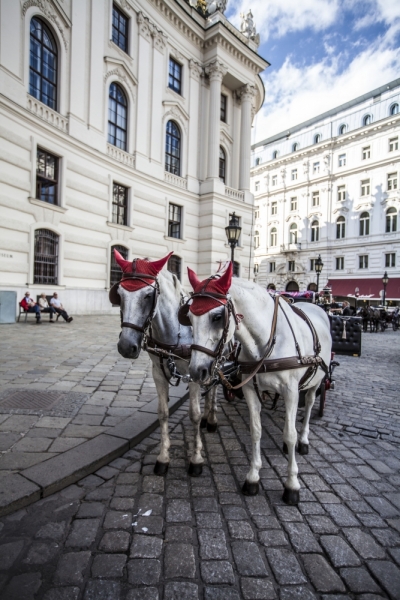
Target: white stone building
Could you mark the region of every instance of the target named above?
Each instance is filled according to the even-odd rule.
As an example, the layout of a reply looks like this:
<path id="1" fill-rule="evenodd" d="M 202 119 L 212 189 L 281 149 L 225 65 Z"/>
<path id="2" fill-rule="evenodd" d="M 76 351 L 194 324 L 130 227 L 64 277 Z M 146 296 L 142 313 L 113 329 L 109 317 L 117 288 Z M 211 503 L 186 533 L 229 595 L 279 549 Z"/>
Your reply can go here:
<path id="1" fill-rule="evenodd" d="M 379 302 L 384 272 L 388 274 L 387 298 L 400 299 L 400 224 L 399 217 L 400 199 L 399 190 L 400 78 L 356 99 L 254 145 L 252 156 L 252 190 L 255 195 L 255 271 L 258 282 L 264 285 L 274 284 L 278 290 L 316 289 L 315 261 L 320 254 L 324 265 L 320 279 L 320 288 L 329 283 L 335 296 L 360 295 Z"/>
<path id="2" fill-rule="evenodd" d="M 57 293 L 71 314 L 110 311 L 107 289 L 118 274 L 111 260 L 114 245 L 129 259 L 139 256 L 158 258 L 173 250 L 174 255 L 168 267 L 186 280 L 186 266 L 193 267 L 203 277 L 215 270 L 217 261 L 229 258 L 224 229 L 232 212 L 240 217 L 242 229 L 241 243 L 235 254 L 241 276 L 249 276 L 252 238 L 253 197 L 250 191 L 250 134 L 252 118 L 262 105 L 265 90 L 259 75 L 269 64 L 257 54 L 257 38 L 239 32 L 224 18 L 223 9 L 213 12 L 216 3 L 207 2 L 211 16 L 193 8 L 197 0 L 0 0 L 0 128 L 2 169 L 0 183 L 0 290 L 16 290 L 20 300 L 28 285 L 32 295 Z"/>

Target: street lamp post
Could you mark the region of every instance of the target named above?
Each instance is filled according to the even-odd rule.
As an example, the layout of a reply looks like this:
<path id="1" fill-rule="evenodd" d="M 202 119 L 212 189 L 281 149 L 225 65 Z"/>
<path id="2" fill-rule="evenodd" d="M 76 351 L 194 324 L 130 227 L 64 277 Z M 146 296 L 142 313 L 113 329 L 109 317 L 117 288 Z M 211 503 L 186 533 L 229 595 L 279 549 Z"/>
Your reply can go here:
<path id="1" fill-rule="evenodd" d="M 320 255 L 319 255 L 315 262 L 315 270 L 317 274 L 317 294 L 319 290 L 319 278 L 323 268 L 323 263 Z"/>
<path id="2" fill-rule="evenodd" d="M 383 292 L 383 308 L 385 308 L 386 298 L 386 287 L 388 283 L 389 277 L 387 273 L 387 271 L 386 270 L 382 279 L 384 289 Z"/>
<path id="3" fill-rule="evenodd" d="M 226 236 L 227 236 L 228 243 L 231 249 L 231 257 L 232 265 L 234 262 L 234 249 L 238 244 L 241 232 L 239 217 L 235 216 L 235 211 L 231 216 L 231 218 L 227 227 L 225 227 Z"/>

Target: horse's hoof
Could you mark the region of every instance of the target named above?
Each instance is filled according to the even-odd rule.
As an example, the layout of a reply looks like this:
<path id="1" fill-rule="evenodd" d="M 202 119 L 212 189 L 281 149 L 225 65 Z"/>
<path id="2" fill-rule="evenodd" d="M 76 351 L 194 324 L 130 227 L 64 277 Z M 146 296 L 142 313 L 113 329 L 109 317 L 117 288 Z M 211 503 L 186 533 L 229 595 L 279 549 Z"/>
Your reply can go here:
<path id="1" fill-rule="evenodd" d="M 298 443 L 298 453 L 301 455 L 307 455 L 309 452 L 309 445 L 305 443 L 299 442 Z"/>
<path id="2" fill-rule="evenodd" d="M 217 424 L 207 422 L 207 432 L 211 433 L 215 433 L 217 430 Z"/>
<path id="3" fill-rule="evenodd" d="M 154 468 L 154 473 L 155 475 L 162 476 L 166 474 L 168 470 L 169 464 L 170 463 L 164 463 L 157 461 L 156 462 Z"/>
<path id="4" fill-rule="evenodd" d="M 188 474 L 192 477 L 199 477 L 202 473 L 203 465 L 201 464 L 190 463 L 192 462 L 189 463 Z"/>
<path id="5" fill-rule="evenodd" d="M 200 424 L 200 428 L 204 429 L 205 427 L 206 429 L 207 424 L 207 420 L 206 418 L 202 418 Z"/>
<path id="6" fill-rule="evenodd" d="M 293 506 L 297 506 L 299 502 L 299 490 L 292 490 L 285 487 L 284 490 L 282 497 L 283 502 L 284 502 L 289 505 Z"/>
<path id="7" fill-rule="evenodd" d="M 246 480 L 245 481 L 242 487 L 242 491 L 244 495 L 249 496 L 254 496 L 258 494 L 259 492 L 259 482 L 251 483 Z"/>
<path id="8" fill-rule="evenodd" d="M 288 448 L 286 443 L 284 441 L 283 443 L 282 450 L 284 454 L 288 454 Z"/>

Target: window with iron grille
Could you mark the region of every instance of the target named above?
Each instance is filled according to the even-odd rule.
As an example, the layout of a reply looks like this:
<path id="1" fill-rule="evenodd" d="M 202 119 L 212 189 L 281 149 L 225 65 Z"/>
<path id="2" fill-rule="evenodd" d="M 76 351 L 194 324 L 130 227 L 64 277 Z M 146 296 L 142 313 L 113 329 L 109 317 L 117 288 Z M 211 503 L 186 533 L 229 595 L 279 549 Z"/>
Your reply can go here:
<path id="1" fill-rule="evenodd" d="M 233 276 L 236 277 L 240 277 L 240 264 L 238 262 L 234 261 L 233 264 Z"/>
<path id="2" fill-rule="evenodd" d="M 290 272 L 294 272 L 295 270 L 295 261 L 288 261 L 288 271 Z"/>
<path id="3" fill-rule="evenodd" d="M 172 174 L 180 176 L 180 171 L 181 167 L 180 163 L 181 159 L 181 135 L 178 126 L 172 121 L 168 121 L 166 129 L 166 138 L 165 161 L 165 171 L 172 173 Z"/>
<path id="4" fill-rule="evenodd" d="M 179 94 L 181 94 L 182 78 L 182 66 L 178 63 L 172 58 L 170 56 L 169 63 L 169 78 L 168 87 L 173 90 Z"/>
<path id="5" fill-rule="evenodd" d="M 290 200 L 290 210 L 292 211 L 296 211 L 297 209 L 297 197 L 292 197 Z"/>
<path id="6" fill-rule="evenodd" d="M 359 258 L 359 268 L 362 269 L 367 269 L 368 267 L 368 255 L 360 255 Z"/>
<path id="7" fill-rule="evenodd" d="M 45 229 L 38 229 L 35 231 L 34 252 L 34 284 L 58 285 L 58 256 L 59 236 L 52 231 Z"/>
<path id="8" fill-rule="evenodd" d="M 386 254 L 385 255 L 385 267 L 395 267 L 396 265 L 396 254 L 394 253 L 388 253 Z"/>
<path id="9" fill-rule="evenodd" d="M 175 255 L 172 255 L 169 259 L 167 265 L 167 269 L 178 278 L 179 281 L 181 281 L 181 258 Z"/>
<path id="10" fill-rule="evenodd" d="M 366 196 L 370 194 L 370 179 L 366 179 L 361 181 L 361 196 Z"/>
<path id="11" fill-rule="evenodd" d="M 395 208 L 391 206 L 386 212 L 386 233 L 390 233 L 398 231 L 397 230 L 397 212 Z"/>
<path id="12" fill-rule="evenodd" d="M 276 268 L 276 263 L 277 262 L 273 261 L 269 263 L 269 271 L 270 273 L 275 272 Z"/>
<path id="13" fill-rule="evenodd" d="M 226 181 L 226 157 L 225 152 L 222 147 L 220 147 L 219 152 L 219 177 L 224 184 Z"/>
<path id="14" fill-rule="evenodd" d="M 112 222 L 121 225 L 127 225 L 128 207 L 128 188 L 119 184 L 115 183 L 113 185 L 113 192 L 112 215 Z"/>
<path id="15" fill-rule="evenodd" d="M 367 146 L 362 148 L 362 160 L 365 160 L 370 158 L 371 156 L 371 147 L 369 146 Z"/>
<path id="16" fill-rule="evenodd" d="M 114 249 L 118 251 L 126 261 L 128 257 L 128 249 L 125 247 L 120 245 L 116 245 L 111 247 L 110 273 L 110 287 L 121 280 L 122 270 L 118 264 L 115 259 L 114 253 Z"/>
<path id="17" fill-rule="evenodd" d="M 394 137 L 394 138 L 389 139 L 389 152 L 397 151 L 398 149 L 398 137 Z"/>
<path id="18" fill-rule="evenodd" d="M 220 119 L 222 122 L 226 122 L 227 116 L 227 96 L 221 93 L 220 117 Z"/>
<path id="19" fill-rule="evenodd" d="M 170 237 L 177 238 L 181 238 L 181 225 L 182 207 L 174 204 L 169 204 L 169 215 L 168 236 Z"/>
<path id="20" fill-rule="evenodd" d="M 34 17 L 30 23 L 30 58 L 29 81 L 29 93 L 43 103 L 55 110 L 57 109 L 57 46 L 53 36 L 50 30 L 41 19 Z"/>
<path id="21" fill-rule="evenodd" d="M 344 270 L 344 257 L 336 257 L 335 262 L 335 266 L 336 270 Z"/>
<path id="22" fill-rule="evenodd" d="M 319 195 L 319 191 L 317 191 L 312 193 L 312 207 L 319 206 L 320 202 Z"/>
<path id="23" fill-rule="evenodd" d="M 36 187 L 36 198 L 51 204 L 58 205 L 58 174 L 59 170 L 58 166 L 59 158 L 42 149 L 38 148 L 37 153 Z"/>
<path id="24" fill-rule="evenodd" d="M 128 54 L 128 42 L 129 20 L 115 5 L 113 5 L 112 22 L 112 41 L 121 49 Z"/>
<path id="25" fill-rule="evenodd" d="M 125 151 L 127 148 L 127 107 L 128 105 L 125 93 L 119 85 L 115 83 L 111 83 L 109 90 L 108 130 L 108 142 L 113 145 Z"/>
<path id="26" fill-rule="evenodd" d="M 340 185 L 337 189 L 337 199 L 340 203 L 340 201 L 344 201 L 346 198 L 346 186 L 344 185 Z"/>
<path id="27" fill-rule="evenodd" d="M 387 187 L 388 191 L 397 189 L 397 173 L 391 173 L 387 175 Z"/>

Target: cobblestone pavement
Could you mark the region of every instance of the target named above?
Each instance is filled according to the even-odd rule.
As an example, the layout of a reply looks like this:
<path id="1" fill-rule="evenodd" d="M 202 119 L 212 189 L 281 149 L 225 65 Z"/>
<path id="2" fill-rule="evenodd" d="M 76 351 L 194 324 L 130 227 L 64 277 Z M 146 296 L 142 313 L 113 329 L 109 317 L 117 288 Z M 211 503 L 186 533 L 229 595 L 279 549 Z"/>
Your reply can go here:
<path id="1" fill-rule="evenodd" d="M 250 443 L 247 409 L 244 403 L 227 404 L 221 398 L 218 433 L 204 433 L 206 464 L 202 476 L 191 479 L 186 473 L 192 433 L 185 404 L 171 418 L 172 462 L 165 478 L 152 475 L 160 435 L 156 431 L 124 456 L 68 488 L 0 520 L 0 595 L 3 600 L 179 600 L 270 600 L 326 600 L 400 598 L 400 443 L 396 390 L 400 382 L 399 358 L 400 336 L 394 332 L 364 336 L 364 350 L 362 358 L 340 357 L 336 390 L 328 393 L 326 417 L 319 419 L 314 416 L 311 428 L 309 456 L 297 456 L 302 489 L 299 507 L 288 507 L 281 502 L 282 480 L 286 471 L 286 457 L 281 453 L 283 416 L 281 406 L 273 413 L 265 407 L 262 414 L 263 423 L 261 489 L 257 497 L 244 497 L 240 491 L 249 463 Z"/>
<path id="2" fill-rule="evenodd" d="M 144 353 L 135 361 L 127 361 L 118 354 L 116 346 L 119 332 L 119 316 L 76 316 L 71 324 L 60 321 L 50 326 L 45 319 L 39 327 L 33 319 L 25 323 L 1 326 L 0 357 L 0 476 L 20 471 L 76 446 L 108 430 L 132 414 L 156 397 L 148 355 Z M 4 405 L 5 394 L 9 391 L 22 390 L 26 409 L 11 409 Z M 36 399 L 41 406 L 45 391 L 62 398 L 62 402 L 47 409 L 31 407 Z"/>

